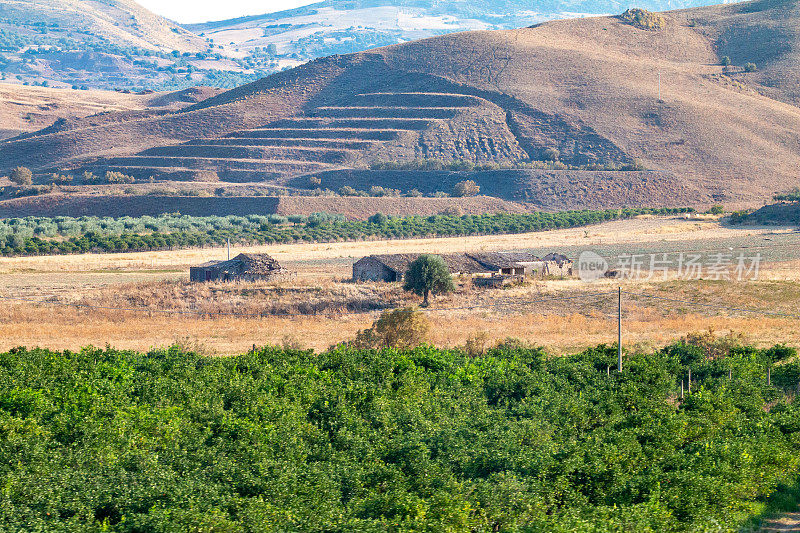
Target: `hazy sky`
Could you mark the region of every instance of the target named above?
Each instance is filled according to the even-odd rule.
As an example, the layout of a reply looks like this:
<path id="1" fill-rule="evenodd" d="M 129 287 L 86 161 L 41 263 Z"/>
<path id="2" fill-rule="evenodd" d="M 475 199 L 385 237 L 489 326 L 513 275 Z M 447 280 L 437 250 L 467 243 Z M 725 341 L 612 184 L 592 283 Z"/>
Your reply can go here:
<path id="1" fill-rule="evenodd" d="M 256 15 L 289 9 L 317 2 L 320 0 L 173 0 L 138 0 L 139 4 L 156 13 L 181 23 L 189 23 L 221 20 L 250 15 Z"/>

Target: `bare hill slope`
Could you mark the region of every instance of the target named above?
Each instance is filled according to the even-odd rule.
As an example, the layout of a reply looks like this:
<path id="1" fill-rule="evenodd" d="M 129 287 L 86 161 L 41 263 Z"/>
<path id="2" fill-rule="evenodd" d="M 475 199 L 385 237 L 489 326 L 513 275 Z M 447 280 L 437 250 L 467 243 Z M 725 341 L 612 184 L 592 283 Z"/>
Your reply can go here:
<path id="1" fill-rule="evenodd" d="M 310 174 L 325 173 L 322 180 L 346 169 L 366 169 L 385 161 L 441 160 L 513 167 L 543 165 L 542 160 L 555 157 L 572 167 L 564 177 L 553 182 L 564 191 L 526 187 L 543 197 L 570 197 L 574 206 L 603 204 L 604 193 L 589 184 L 598 179 L 588 169 L 622 167 L 639 158 L 648 169 L 659 171 L 659 179 L 619 180 L 619 186 L 636 192 L 626 196 L 625 204 L 692 198 L 698 203 L 756 204 L 774 192 L 797 184 L 796 169 L 800 163 L 800 110 L 793 105 L 795 85 L 778 83 L 781 70 L 798 77 L 795 2 L 774 1 L 673 12 L 658 17 L 660 29 L 642 30 L 615 17 L 560 21 L 517 30 L 452 34 L 363 53 L 322 59 L 216 96 L 179 112 L 97 125 L 77 122 L 72 129 L 0 144 L 0 163 L 6 168 L 23 163 L 43 172 L 54 167 L 115 169 L 140 177 L 196 178 L 211 170 L 224 181 L 268 181 L 296 187 Z M 746 60 L 763 66 L 754 73 L 718 65 L 726 53 L 738 67 Z M 735 40 L 735 29 L 744 25 L 753 29 L 751 49 Z M 784 46 L 778 55 L 754 42 L 764 35 Z M 482 179 L 487 190 L 505 173 L 464 173 Z M 396 176 L 395 188 L 408 190 L 417 173 Z M 342 184 L 341 175 L 330 183 Z"/>

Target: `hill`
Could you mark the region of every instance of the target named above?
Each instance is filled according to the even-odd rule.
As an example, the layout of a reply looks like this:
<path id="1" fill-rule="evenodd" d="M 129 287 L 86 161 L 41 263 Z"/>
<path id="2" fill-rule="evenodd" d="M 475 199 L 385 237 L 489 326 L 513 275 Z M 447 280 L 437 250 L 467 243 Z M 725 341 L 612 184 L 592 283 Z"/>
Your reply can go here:
<path id="1" fill-rule="evenodd" d="M 694 0 L 647 0 L 629 5 L 613 0 L 539 0 L 535 3 L 525 0 L 505 0 L 490 2 L 471 0 L 442 0 L 434 2 L 423 0 L 325 0 L 318 3 L 286 11 L 209 23 L 186 25 L 191 30 L 213 40 L 217 44 L 244 50 L 262 49 L 272 47 L 282 62 L 305 61 L 336 54 L 356 53 L 368 49 L 462 31 L 511 29 L 528 26 L 549 20 L 615 13 L 634 6 L 656 11 L 707 5 L 709 2 Z"/>
<path id="2" fill-rule="evenodd" d="M 157 90 L 179 89 L 194 85 L 234 86 L 261 77 L 267 72 L 260 69 L 260 62 L 247 64 L 229 55 L 226 50 L 211 46 L 205 39 L 166 19 L 156 15 L 130 0 L 0 0 L 0 77 L 9 82 L 79 88 L 147 88 Z"/>
<path id="3" fill-rule="evenodd" d="M 76 122 L 69 131 L 56 131 L 0 144 L 0 159 L 7 168 L 21 164 L 43 172 L 58 168 L 120 171 L 141 178 L 264 182 L 291 189 L 337 188 L 348 182 L 363 189 L 378 183 L 406 192 L 425 185 L 428 193 L 449 191 L 454 178 L 424 173 L 449 169 L 504 198 L 566 208 L 627 205 L 704 204 L 752 205 L 797 183 L 796 169 L 800 163 L 800 111 L 795 105 L 794 87 L 778 80 L 798 76 L 795 29 L 800 19 L 795 2 L 750 3 L 648 15 L 659 24 L 648 30 L 618 16 L 557 21 L 518 30 L 457 33 L 379 49 L 369 52 L 321 59 L 232 90 L 175 113 L 100 124 Z M 756 38 L 765 35 L 785 53 L 776 55 Z M 751 28 L 740 43 L 731 37 L 742 27 Z M 744 72 L 742 61 L 757 62 L 756 72 Z M 734 64 L 726 68 L 719 63 L 726 52 Z"/>
<path id="4" fill-rule="evenodd" d="M 134 116 L 141 117 L 175 111 L 221 92 L 220 90 L 203 87 L 168 93 L 155 93 L 135 94 L 128 92 L 99 91 L 95 90 L 79 91 L 65 89 L 22 86 L 15 84 L 0 83 L 0 139 L 10 138 L 40 130 L 44 133 L 50 131 L 64 131 L 70 128 L 77 120 L 87 118 L 80 124 L 95 123 L 113 117 L 113 120 L 127 120 Z"/>

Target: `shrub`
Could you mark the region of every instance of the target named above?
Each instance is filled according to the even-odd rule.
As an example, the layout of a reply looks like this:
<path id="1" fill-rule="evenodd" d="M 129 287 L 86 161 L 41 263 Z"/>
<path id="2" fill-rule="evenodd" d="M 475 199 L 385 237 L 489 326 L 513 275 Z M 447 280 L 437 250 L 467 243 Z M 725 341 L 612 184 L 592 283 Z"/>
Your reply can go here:
<path id="1" fill-rule="evenodd" d="M 621 20 L 637 28 L 648 30 L 656 30 L 664 28 L 666 25 L 666 20 L 662 15 L 638 8 L 632 8 L 625 11 L 620 17 Z"/>
<path id="2" fill-rule="evenodd" d="M 389 219 L 386 214 L 380 213 L 376 213 L 368 218 L 368 222 L 372 224 L 379 225 L 381 226 L 387 224 Z"/>
<path id="3" fill-rule="evenodd" d="M 465 180 L 459 182 L 454 186 L 454 190 L 453 195 L 457 197 L 467 197 L 476 196 L 480 193 L 480 188 L 476 182 L 472 180 Z"/>
<path id="4" fill-rule="evenodd" d="M 129 184 L 135 182 L 135 178 L 120 172 L 112 171 L 106 171 L 104 178 L 104 182 L 111 184 L 117 184 L 122 183 Z"/>
<path id="5" fill-rule="evenodd" d="M 393 348 L 405 350 L 414 348 L 426 342 L 430 329 L 429 322 L 422 312 L 414 308 L 403 308 L 384 313 L 370 328 L 358 333 L 355 342 L 356 346 L 363 349 L 370 348 Z"/>
<path id="6" fill-rule="evenodd" d="M 727 67 L 731 65 L 731 60 L 729 56 L 723 56 L 720 61 L 720 64 L 725 67 Z"/>
<path id="7" fill-rule="evenodd" d="M 57 173 L 52 173 L 50 180 L 51 184 L 58 185 L 68 185 L 72 183 L 73 179 L 73 175 L 61 175 Z"/>
<path id="8" fill-rule="evenodd" d="M 547 161 L 558 161 L 561 155 L 559 150 L 552 147 L 550 147 L 545 149 L 542 153 L 542 158 Z"/>
<path id="9" fill-rule="evenodd" d="M 429 298 L 430 294 L 444 294 L 455 290 L 452 277 L 446 264 L 440 256 L 432 255 L 422 255 L 411 263 L 405 275 L 404 290 L 410 291 L 420 296 L 423 296 L 423 307 L 429 306 Z"/>
<path id="10" fill-rule="evenodd" d="M 720 215 L 724 213 L 724 209 L 723 206 L 719 205 L 715 205 L 710 208 L 709 213 L 709 214 L 716 215 Z"/>
<path id="11" fill-rule="evenodd" d="M 459 217 L 464 215 L 464 210 L 460 206 L 456 205 L 451 205 L 453 206 L 449 206 L 440 212 L 440 214 L 447 216 L 455 217 Z"/>
<path id="12" fill-rule="evenodd" d="M 744 65 L 744 70 L 749 73 L 754 72 L 758 69 L 755 63 L 749 62 Z"/>
<path id="13" fill-rule="evenodd" d="M 33 175 L 31 170 L 22 166 L 20 166 L 13 169 L 9 177 L 12 182 L 19 186 L 28 186 L 32 185 Z"/>

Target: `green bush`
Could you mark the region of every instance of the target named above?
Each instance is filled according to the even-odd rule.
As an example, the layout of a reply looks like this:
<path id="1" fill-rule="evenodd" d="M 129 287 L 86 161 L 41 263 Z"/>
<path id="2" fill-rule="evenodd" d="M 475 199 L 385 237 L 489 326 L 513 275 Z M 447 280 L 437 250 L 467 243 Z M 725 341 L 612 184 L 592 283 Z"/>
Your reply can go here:
<path id="1" fill-rule="evenodd" d="M 757 67 L 755 63 L 749 62 L 744 65 L 744 68 L 745 72 L 751 73 L 756 71 Z"/>
<path id="2" fill-rule="evenodd" d="M 641 532 L 734 531 L 765 508 L 763 502 L 780 484 L 795 485 L 800 461 L 800 402 L 778 386 L 767 386 L 763 371 L 766 351 L 740 346 L 716 358 L 693 362 L 694 392 L 681 400 L 679 384 L 689 367 L 679 361 L 688 347 L 679 344 L 657 351 L 626 354 L 625 372 L 606 374 L 617 349 L 602 345 L 577 354 L 548 357 L 543 350 L 511 342 L 477 355 L 425 347 L 407 351 L 336 348 L 323 353 L 267 347 L 231 358 L 205 357 L 177 347 L 145 353 L 88 348 L 75 352 L 16 349 L 0 355 L 0 527 L 4 531 L 545 531 Z M 798 365 L 791 361 L 774 369 L 772 379 L 796 386 Z"/>
<path id="3" fill-rule="evenodd" d="M 475 181 L 471 180 L 463 180 L 455 184 L 453 192 L 453 196 L 458 197 L 472 197 L 477 196 L 480 192 L 480 187 Z"/>
<path id="4" fill-rule="evenodd" d="M 33 175 L 31 170 L 22 166 L 20 166 L 13 169 L 9 177 L 11 181 L 15 184 L 19 186 L 28 186 L 32 185 Z"/>

